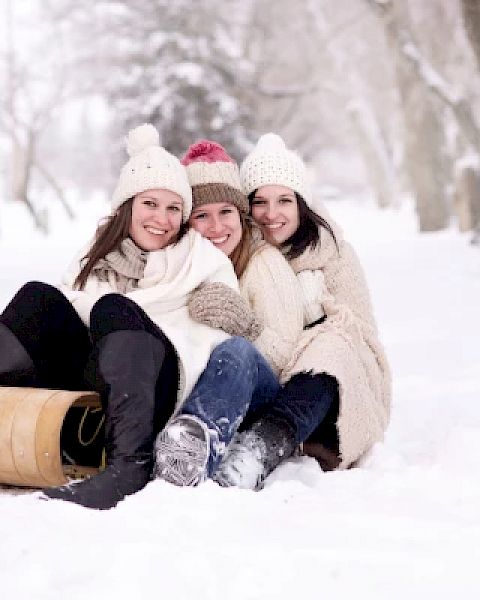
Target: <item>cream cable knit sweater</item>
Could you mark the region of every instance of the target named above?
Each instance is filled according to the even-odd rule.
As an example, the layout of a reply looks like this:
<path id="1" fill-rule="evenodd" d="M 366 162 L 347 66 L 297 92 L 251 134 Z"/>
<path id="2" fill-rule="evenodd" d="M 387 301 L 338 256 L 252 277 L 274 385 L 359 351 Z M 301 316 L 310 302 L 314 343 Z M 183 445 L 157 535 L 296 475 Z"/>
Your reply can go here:
<path id="1" fill-rule="evenodd" d="M 325 287 L 322 303 L 327 319 L 322 323 L 302 332 L 281 375 L 281 382 L 285 383 L 295 374 L 304 372 L 327 373 L 335 377 L 339 383 L 340 403 L 337 425 L 340 455 L 340 468 L 345 468 L 355 462 L 376 442 L 382 440 L 390 417 L 391 383 L 390 371 L 383 348 L 379 341 L 368 290 L 363 271 L 352 247 L 344 240 L 340 229 L 329 216 L 329 221 L 334 229 L 339 247 L 338 252 L 332 237 L 321 228 L 321 246 L 313 250 L 308 250 L 290 263 L 296 274 L 308 271 L 320 271 L 323 275 Z"/>
<path id="2" fill-rule="evenodd" d="M 281 371 L 290 358 L 304 325 L 303 302 L 300 286 L 294 273 L 279 250 L 267 244 L 262 244 L 251 257 L 246 269 L 240 279 L 240 291 L 249 304 L 255 314 L 263 324 L 264 328 L 254 344 L 277 374 Z"/>

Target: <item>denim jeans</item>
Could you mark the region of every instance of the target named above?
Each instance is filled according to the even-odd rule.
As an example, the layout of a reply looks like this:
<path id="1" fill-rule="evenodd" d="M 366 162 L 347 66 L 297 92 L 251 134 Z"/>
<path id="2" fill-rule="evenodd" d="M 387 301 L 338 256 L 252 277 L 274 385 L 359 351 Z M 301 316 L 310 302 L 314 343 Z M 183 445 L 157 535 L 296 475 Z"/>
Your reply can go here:
<path id="1" fill-rule="evenodd" d="M 278 380 L 266 361 L 250 342 L 241 337 L 231 337 L 215 348 L 204 371 L 182 408 L 181 414 L 188 414 L 196 416 L 206 424 L 209 430 L 211 439 L 210 456 L 207 468 L 209 477 L 215 472 L 231 440 L 248 413 L 255 414 L 264 410 L 272 403 L 280 389 Z"/>

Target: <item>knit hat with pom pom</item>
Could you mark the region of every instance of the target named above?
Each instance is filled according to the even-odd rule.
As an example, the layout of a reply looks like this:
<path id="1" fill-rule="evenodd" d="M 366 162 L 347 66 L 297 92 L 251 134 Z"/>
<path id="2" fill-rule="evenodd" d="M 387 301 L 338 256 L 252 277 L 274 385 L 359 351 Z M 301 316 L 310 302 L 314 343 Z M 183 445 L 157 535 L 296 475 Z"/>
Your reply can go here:
<path id="1" fill-rule="evenodd" d="M 131 157 L 122 169 L 118 183 L 112 198 L 112 208 L 113 212 L 126 201 L 137 194 L 150 189 L 164 189 L 174 192 L 183 198 L 183 211 L 182 218 L 185 223 L 190 216 L 192 205 L 192 192 L 188 180 L 185 168 L 178 159 L 159 145 L 159 134 L 155 127 L 149 124 L 144 124 L 131 130 L 126 139 L 127 154 Z"/>
<path id="2" fill-rule="evenodd" d="M 215 142 L 204 140 L 200 140 L 190 146 L 181 162 L 186 168 L 189 182 L 192 187 L 193 199 L 193 210 L 205 204 L 225 202 L 231 203 L 244 213 L 248 213 L 248 201 L 241 189 L 238 166 L 221 145 Z"/>
<path id="3" fill-rule="evenodd" d="M 248 196 L 252 192 L 264 185 L 279 185 L 288 187 L 302 196 L 308 206 L 312 207 L 312 196 L 306 166 L 302 159 L 294 152 L 287 148 L 283 139 L 275 134 L 269 133 L 260 137 L 254 149 L 244 160 L 240 168 L 240 177 L 244 193 Z"/>

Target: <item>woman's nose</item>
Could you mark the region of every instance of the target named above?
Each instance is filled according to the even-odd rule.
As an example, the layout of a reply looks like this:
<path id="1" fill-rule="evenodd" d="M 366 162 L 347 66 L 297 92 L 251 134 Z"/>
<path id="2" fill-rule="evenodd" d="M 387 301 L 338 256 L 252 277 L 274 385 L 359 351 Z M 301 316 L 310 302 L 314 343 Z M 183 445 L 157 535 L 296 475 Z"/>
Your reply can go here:
<path id="1" fill-rule="evenodd" d="M 222 228 L 222 226 L 221 222 L 219 218 L 215 216 L 210 217 L 209 226 L 209 231 L 213 233 L 219 232 Z"/>

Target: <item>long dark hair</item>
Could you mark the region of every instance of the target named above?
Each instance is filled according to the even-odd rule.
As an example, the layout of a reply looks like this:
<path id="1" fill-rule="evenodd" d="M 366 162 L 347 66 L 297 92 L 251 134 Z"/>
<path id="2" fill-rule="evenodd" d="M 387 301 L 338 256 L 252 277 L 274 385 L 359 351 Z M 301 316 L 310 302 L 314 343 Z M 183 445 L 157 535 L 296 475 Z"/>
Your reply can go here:
<path id="1" fill-rule="evenodd" d="M 296 231 L 286 240 L 281 244 L 281 248 L 289 248 L 285 254 L 287 260 L 291 260 L 299 256 L 309 247 L 313 249 L 318 245 L 320 246 L 320 228 L 324 228 L 332 237 L 338 250 L 339 250 L 337 240 L 332 228 L 328 222 L 312 210 L 309 207 L 302 196 L 298 193 L 294 192 L 297 202 L 299 217 L 299 225 Z M 248 195 L 250 206 L 255 196 L 257 190 L 255 190 Z"/>
<path id="2" fill-rule="evenodd" d="M 95 240 L 92 246 L 81 260 L 82 266 L 79 274 L 76 278 L 73 287 L 82 291 L 92 270 L 98 261 L 114 250 L 120 248 L 121 242 L 129 236 L 131 221 L 133 198 L 130 198 L 121 205 L 115 213 L 105 218 L 98 227 L 95 236 Z M 176 238 L 175 243 L 179 241 L 188 230 L 188 223 L 182 223 L 178 234 Z"/>

